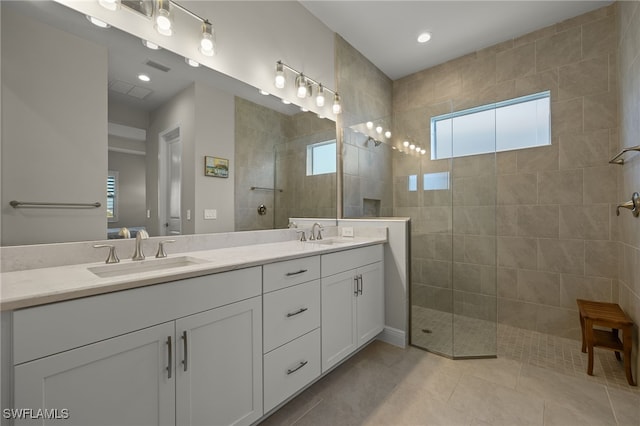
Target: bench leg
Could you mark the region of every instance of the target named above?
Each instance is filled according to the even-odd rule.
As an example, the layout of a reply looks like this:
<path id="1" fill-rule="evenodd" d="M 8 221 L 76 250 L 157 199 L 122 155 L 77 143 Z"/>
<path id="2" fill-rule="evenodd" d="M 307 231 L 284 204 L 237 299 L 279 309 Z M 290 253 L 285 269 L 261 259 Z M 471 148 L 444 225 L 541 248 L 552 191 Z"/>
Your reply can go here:
<path id="1" fill-rule="evenodd" d="M 631 353 L 632 349 L 631 338 L 631 327 L 625 327 L 623 330 L 623 340 L 624 360 L 625 372 L 628 383 L 632 386 L 636 386 L 633 379 L 632 375 L 631 364 Z"/>
<path id="2" fill-rule="evenodd" d="M 581 327 L 582 343 L 582 353 L 586 353 L 586 345 L 585 332 L 585 328 L 584 319 L 581 314 L 579 314 L 579 318 Z"/>
<path id="3" fill-rule="evenodd" d="M 588 375 L 592 376 L 593 374 L 594 353 L 593 340 L 594 340 L 593 335 L 593 325 L 591 321 L 587 320 L 585 322 L 584 334 L 585 334 L 586 345 L 588 353 L 588 367 L 587 371 Z"/>

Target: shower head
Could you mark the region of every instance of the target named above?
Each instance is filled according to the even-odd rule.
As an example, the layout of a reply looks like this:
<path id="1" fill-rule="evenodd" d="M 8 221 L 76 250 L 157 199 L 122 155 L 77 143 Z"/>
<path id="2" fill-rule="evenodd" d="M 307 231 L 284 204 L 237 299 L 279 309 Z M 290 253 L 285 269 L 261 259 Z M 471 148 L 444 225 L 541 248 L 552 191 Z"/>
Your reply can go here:
<path id="1" fill-rule="evenodd" d="M 369 136 L 366 142 L 366 143 L 371 142 L 373 142 L 375 147 L 379 146 L 382 142 L 373 138 Z"/>

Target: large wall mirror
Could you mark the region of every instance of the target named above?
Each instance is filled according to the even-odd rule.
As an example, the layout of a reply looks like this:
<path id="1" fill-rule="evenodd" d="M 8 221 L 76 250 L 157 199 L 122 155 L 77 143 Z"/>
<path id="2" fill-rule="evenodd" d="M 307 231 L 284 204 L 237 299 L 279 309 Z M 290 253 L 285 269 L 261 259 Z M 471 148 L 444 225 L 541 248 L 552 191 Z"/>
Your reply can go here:
<path id="1" fill-rule="evenodd" d="M 284 105 L 277 96 L 260 94 L 257 89 L 206 67 L 192 67 L 184 58 L 164 49 L 151 50 L 138 38 L 114 28 L 98 28 L 86 16 L 52 1 L 2 1 L 2 246 L 121 238 L 125 227 L 133 234 L 144 227 L 151 236 L 286 228 L 290 217 L 336 218 L 335 122 L 293 105 Z M 9 201 L 60 203 L 100 203 L 100 207 L 28 206 L 13 208 Z M 150 81 L 138 80 L 140 74 L 148 75 Z"/>

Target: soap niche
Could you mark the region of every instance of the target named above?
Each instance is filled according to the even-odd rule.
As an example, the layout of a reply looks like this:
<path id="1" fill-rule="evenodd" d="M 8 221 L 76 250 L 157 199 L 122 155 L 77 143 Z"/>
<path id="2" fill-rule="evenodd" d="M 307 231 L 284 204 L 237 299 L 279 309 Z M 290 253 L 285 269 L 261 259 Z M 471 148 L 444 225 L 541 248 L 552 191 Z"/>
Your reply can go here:
<path id="1" fill-rule="evenodd" d="M 363 198 L 363 216 L 368 217 L 380 217 L 380 207 L 381 201 L 377 199 L 373 199 Z"/>

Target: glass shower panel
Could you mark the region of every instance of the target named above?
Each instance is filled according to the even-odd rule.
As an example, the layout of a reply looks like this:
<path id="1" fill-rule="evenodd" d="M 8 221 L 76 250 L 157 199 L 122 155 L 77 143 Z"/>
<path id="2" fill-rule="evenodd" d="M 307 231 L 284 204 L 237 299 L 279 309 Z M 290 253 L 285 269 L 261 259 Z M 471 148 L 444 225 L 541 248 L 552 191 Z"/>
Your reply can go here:
<path id="1" fill-rule="evenodd" d="M 482 147 L 481 151 L 492 153 L 461 156 L 452 158 L 453 214 L 452 277 L 453 311 L 453 358 L 496 356 L 497 350 L 496 301 L 496 197 L 495 110 L 482 111 L 482 123 L 472 123 L 461 120 L 453 120 L 453 131 L 454 155 L 457 134 L 465 136 L 461 138 L 468 148 L 476 144 Z M 473 148 L 464 152 L 474 152 Z"/>

